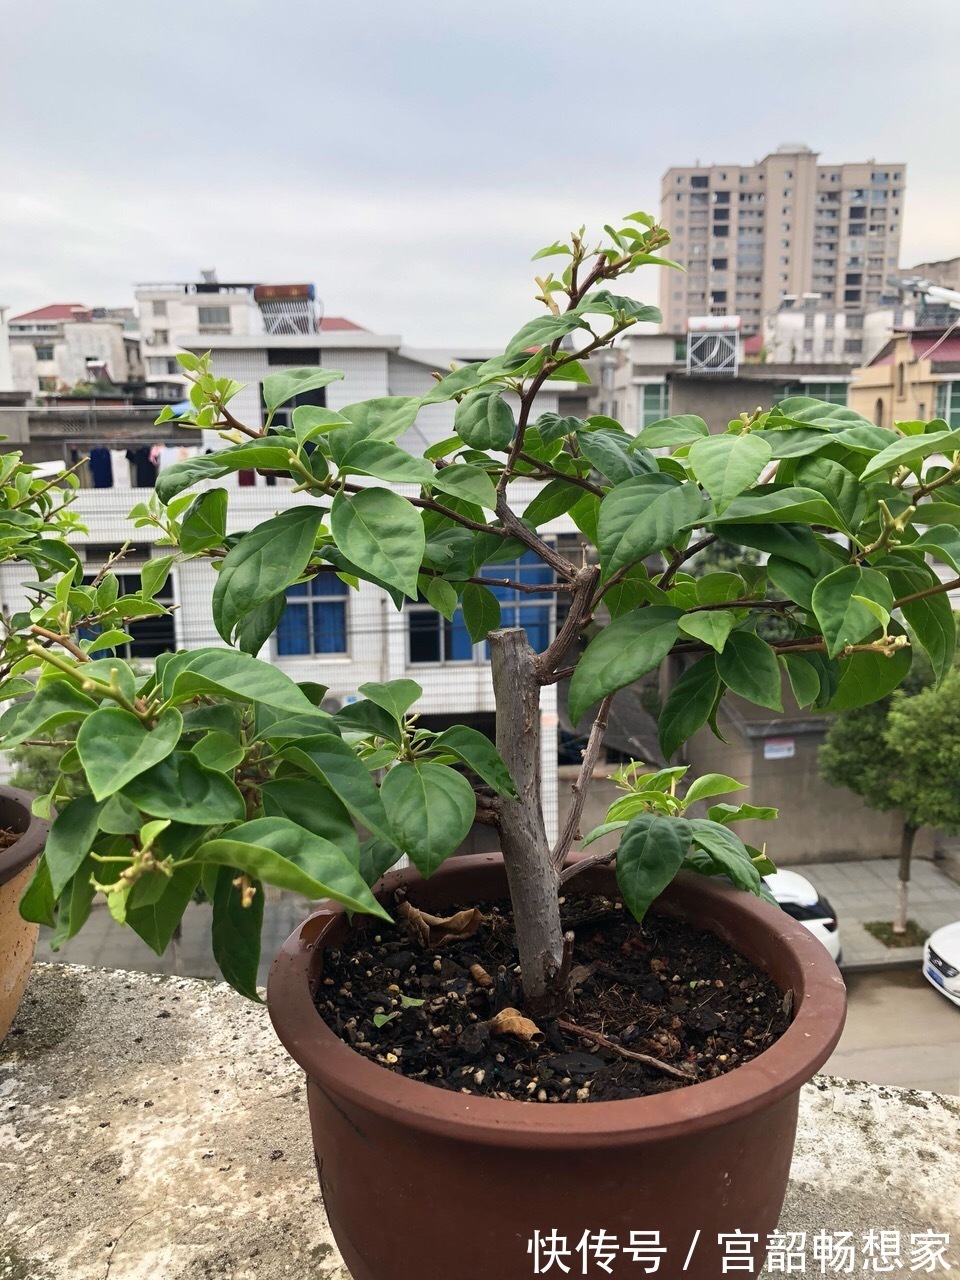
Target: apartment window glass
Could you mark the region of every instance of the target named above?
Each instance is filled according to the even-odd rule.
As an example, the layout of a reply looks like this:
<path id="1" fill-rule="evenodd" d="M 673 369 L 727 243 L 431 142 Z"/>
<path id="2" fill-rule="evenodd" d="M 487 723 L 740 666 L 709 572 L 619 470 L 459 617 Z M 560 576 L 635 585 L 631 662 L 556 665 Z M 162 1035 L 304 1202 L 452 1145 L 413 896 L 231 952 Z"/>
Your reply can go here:
<path id="1" fill-rule="evenodd" d="M 276 650 L 278 656 L 341 654 L 347 653 L 347 585 L 332 573 L 320 573 L 309 581 L 288 588 L 286 594 L 286 608 L 276 631 Z"/>
<path id="2" fill-rule="evenodd" d="M 39 361 L 50 361 L 54 359 L 54 346 L 36 346 L 36 359 Z"/>
<path id="3" fill-rule="evenodd" d="M 472 644 L 459 607 L 451 620 L 441 617 L 421 597 L 407 605 L 409 660 L 411 664 L 464 662 L 477 661 L 489 655 L 486 649 Z M 531 646 L 538 651 L 545 649 L 552 638 L 555 625 L 553 595 L 549 592 L 528 594 L 512 587 L 490 587 L 500 603 L 502 627 L 524 627 Z M 479 575 L 486 578 L 505 579 L 525 585 L 547 585 L 553 581 L 553 571 L 531 551 L 511 563 L 485 566 Z"/>
<path id="4" fill-rule="evenodd" d="M 167 316 L 167 302 L 164 300 L 154 300 L 152 303 L 152 313 L 155 318 Z"/>
<path id="5" fill-rule="evenodd" d="M 709 180 L 707 176 L 691 176 L 691 187 L 695 189 L 706 189 L 709 184 Z"/>
<path id="6" fill-rule="evenodd" d="M 155 343 L 159 345 L 166 345 L 169 341 L 169 331 L 164 329 L 156 329 L 153 335 Z"/>
<path id="7" fill-rule="evenodd" d="M 99 658 L 113 654 L 124 659 L 139 658 L 152 658 L 176 650 L 175 620 L 173 613 L 148 617 L 127 624 L 124 629 L 131 638 L 129 642 L 119 645 L 112 649 L 99 650 L 93 655 Z M 141 590 L 141 577 L 139 571 L 116 572 L 120 596 L 135 594 Z M 172 574 L 154 597 L 159 604 L 169 607 L 175 602 Z M 101 626 L 81 631 L 82 638 L 91 639 L 102 632 Z M 91 585 L 97 576 L 94 570 L 83 577 L 84 585 Z"/>
<path id="8" fill-rule="evenodd" d="M 712 197 L 714 205 L 728 205 L 730 202 L 730 191 L 714 191 Z"/>
<path id="9" fill-rule="evenodd" d="M 200 306 L 198 310 L 198 323 L 201 332 L 212 328 L 229 330 L 230 322 L 230 307 L 206 307 Z"/>
<path id="10" fill-rule="evenodd" d="M 665 381 L 660 383 L 648 384 L 643 386 L 641 428 L 645 427 L 666 417 L 669 411 L 669 388 Z M 686 344 L 684 340 L 684 354 L 682 358 L 686 359 Z"/>
<path id="11" fill-rule="evenodd" d="M 951 383 L 940 383 L 937 387 L 936 410 L 936 416 L 946 421 L 951 430 L 960 428 L 960 381 Z"/>
<path id="12" fill-rule="evenodd" d="M 674 338 L 674 362 L 685 362 L 687 355 L 687 342 L 686 338 Z"/>
<path id="13" fill-rule="evenodd" d="M 718 271 L 725 271 L 728 267 L 728 258 L 712 258 L 711 265 L 712 269 Z"/>
<path id="14" fill-rule="evenodd" d="M 272 420 L 272 428 L 277 431 L 293 431 L 293 413 L 296 408 L 305 405 L 320 407 L 326 407 L 326 389 L 322 387 L 312 390 L 298 393 L 286 402 L 275 411 Z M 261 412 L 264 422 L 266 419 L 266 411 L 261 385 Z"/>

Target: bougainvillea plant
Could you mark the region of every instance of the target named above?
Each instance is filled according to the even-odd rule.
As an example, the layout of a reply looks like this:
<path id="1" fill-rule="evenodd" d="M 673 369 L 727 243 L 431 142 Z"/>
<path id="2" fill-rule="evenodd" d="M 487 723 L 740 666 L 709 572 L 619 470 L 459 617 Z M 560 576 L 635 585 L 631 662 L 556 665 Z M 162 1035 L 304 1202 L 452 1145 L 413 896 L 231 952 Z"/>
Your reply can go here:
<path id="1" fill-rule="evenodd" d="M 340 408 L 297 407 L 288 426 L 274 427 L 275 412 L 295 395 L 343 377 L 332 369 L 291 369 L 264 378 L 265 424 L 239 422 L 228 407 L 238 385 L 216 375 L 208 358 L 185 354 L 195 425 L 222 431 L 227 447 L 163 471 L 154 502 L 136 509 L 135 520 L 160 525 L 175 557 L 210 556 L 219 570 L 211 606 L 223 647 L 165 655 L 143 681 L 120 659 L 91 656 L 69 641 L 34 655 L 43 665 L 37 697 L 3 718 L 1 746 L 46 732 L 66 715 L 81 726 L 62 767 L 84 772 L 90 792 L 67 803 L 57 815 L 26 909 L 70 934 L 82 924 L 95 886 L 104 889 L 112 912 L 161 951 L 199 883 L 212 899 L 213 949 L 228 981 L 254 996 L 264 882 L 384 915 L 369 886 L 404 853 L 428 876 L 461 845 L 476 818 L 496 826 L 511 889 L 526 1008 L 544 1017 L 564 1007 L 566 980 L 558 894 L 577 868 L 612 856 L 626 906 L 639 918 L 682 866 L 758 891 L 768 862 L 731 832 L 729 822 L 770 812 L 719 803 L 702 820 L 687 816 L 686 804 L 736 789 L 732 780 L 711 774 L 677 797 L 680 768 L 623 774 L 626 791 L 603 827 L 620 833 L 618 849 L 570 862 L 614 693 L 670 661 L 677 676 L 659 715 L 660 745 L 668 763 L 694 731 L 712 724 L 727 692 L 779 710 L 786 681 L 799 706 L 820 711 L 865 704 L 894 689 L 911 664 L 906 623 L 942 678 L 957 643 L 946 579 L 960 570 L 960 433 L 941 421 L 880 428 L 846 408 L 799 397 L 737 420 L 716 435 L 696 416 L 671 417 L 635 432 L 608 417 L 571 418 L 534 410 L 538 394 L 550 379 L 585 380 L 584 360 L 638 322 L 660 320 L 657 311 L 612 289 L 657 256 L 670 237 L 641 212 L 591 246 L 582 232 L 535 255 L 557 260 L 559 273 L 536 278 L 543 311 L 513 337 L 500 357 L 455 368 L 420 397 L 389 396 Z M 362 686 L 362 700 L 331 716 L 321 709 L 322 688 L 298 683 L 256 656 L 284 613 L 287 589 L 321 574 L 377 584 L 398 606 L 420 599 L 449 620 L 460 610 L 471 639 L 488 643 L 497 714 L 496 745 L 466 725 L 435 733 L 416 725 L 417 684 L 407 679 Z M 551 847 L 540 802 L 540 690 L 569 679 L 568 710 L 587 742 L 564 829 Z M 296 487 L 279 513 L 243 533 L 227 533 L 228 492 L 215 481 L 242 468 L 290 476 Z M 500 626 L 497 586 L 551 591 L 565 600 L 564 623 L 538 653 L 522 628 Z M 455 401 L 454 435 L 417 456 L 396 444 L 424 406 Z M 763 563 L 692 576 L 689 561 L 715 540 L 760 552 Z M 585 550 L 570 560 L 542 530 L 563 513 L 580 529 Z M 535 588 L 496 572 L 522 555 L 536 557 L 552 580 Z M 521 479 L 540 485 L 527 506 L 514 499 Z"/>

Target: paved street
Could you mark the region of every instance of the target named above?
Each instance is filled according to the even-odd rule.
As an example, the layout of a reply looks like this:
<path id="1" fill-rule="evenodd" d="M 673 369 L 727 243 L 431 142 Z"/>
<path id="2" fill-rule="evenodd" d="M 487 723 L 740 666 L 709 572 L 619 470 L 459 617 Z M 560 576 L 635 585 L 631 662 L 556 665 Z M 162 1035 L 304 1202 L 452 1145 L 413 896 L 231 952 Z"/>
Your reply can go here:
<path id="1" fill-rule="evenodd" d="M 849 1000 L 847 1020 L 841 1042 L 823 1071 L 847 1078 L 960 1095 L 960 1010 L 934 991 L 917 969 L 868 974 L 855 974 L 846 976 Z"/>

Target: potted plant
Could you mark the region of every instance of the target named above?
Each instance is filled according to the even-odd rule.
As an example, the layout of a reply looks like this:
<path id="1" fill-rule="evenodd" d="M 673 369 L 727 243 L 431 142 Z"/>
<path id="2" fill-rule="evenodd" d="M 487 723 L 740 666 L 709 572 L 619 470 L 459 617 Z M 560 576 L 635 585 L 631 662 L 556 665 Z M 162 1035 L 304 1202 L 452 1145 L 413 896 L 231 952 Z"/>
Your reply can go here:
<path id="1" fill-rule="evenodd" d="M 49 726 L 60 698 L 82 723 L 63 767 L 83 771 L 90 789 L 59 812 L 35 884 L 74 932 L 99 887 L 115 915 L 161 951 L 199 883 L 212 900 L 212 945 L 226 979 L 255 999 L 263 882 L 331 901 L 291 937 L 274 963 L 267 1001 L 281 1040 L 306 1070 L 319 1175 L 334 1233 L 355 1277 L 523 1274 L 599 1266 L 603 1248 L 702 1277 L 718 1275 L 718 1249 L 760 1254 L 785 1194 L 800 1087 L 827 1058 L 843 1026 L 843 983 L 820 944 L 762 898 L 766 853 L 743 843 L 729 824 L 772 815 L 754 806 L 716 802 L 702 818 L 690 806 L 737 790 L 735 780 L 710 774 L 684 789 L 683 766 L 621 771 L 622 797 L 572 857 L 613 694 L 670 662 L 676 677 L 659 715 L 660 748 L 668 762 L 730 692 L 777 709 L 787 686 L 800 706 L 822 712 L 882 698 L 911 666 L 904 618 L 942 677 L 956 642 L 947 589 L 929 559 L 960 572 L 959 434 L 940 422 L 881 429 L 845 408 L 799 397 L 738 420 L 717 437 L 695 416 L 671 417 L 633 434 L 608 417 L 568 418 L 533 407 L 549 379 L 585 380 L 584 359 L 656 312 L 607 287 L 658 257 L 668 234 L 639 212 L 590 249 L 582 231 L 536 255 L 561 259 L 561 273 L 536 279 L 545 312 L 518 331 L 501 356 L 452 370 L 422 397 L 390 396 L 342 408 L 296 407 L 290 428 L 273 429 L 278 407 L 343 375 L 324 369 L 283 370 L 264 379 L 265 426 L 241 424 L 228 406 L 239 387 L 188 354 L 194 425 L 221 430 L 230 447 L 168 468 L 135 520 L 158 525 L 180 556 L 210 556 L 218 565 L 212 616 L 226 647 L 166 655 L 140 684 L 123 661 L 44 651 L 45 688 L 1 728 L 4 745 Z M 418 685 L 406 678 L 362 687 L 363 700 L 328 715 L 320 686 L 297 683 L 255 656 L 284 613 L 287 589 L 326 572 L 382 586 L 398 605 L 417 598 L 488 644 L 497 711 L 496 745 L 465 725 L 435 733 L 417 724 Z M 568 679 L 570 719 L 590 725 L 569 816 L 551 848 L 541 806 L 539 704 L 543 687 Z M 249 531 L 227 534 L 227 490 L 204 483 L 246 468 L 292 477 L 301 497 Z M 565 621 L 539 653 L 519 627 L 502 626 L 495 588 L 546 590 L 565 601 Z M 417 457 L 395 444 L 424 405 L 455 401 L 454 435 Z M 695 578 L 685 571 L 697 554 L 719 539 L 763 553 L 766 561 Z M 609 1064 L 641 1067 L 641 1095 L 582 1105 Z M 476 819 L 495 826 L 504 856 L 453 857 Z M 566 512 L 582 533 L 584 550 L 571 560 L 541 531 Z M 612 989 L 629 1019 L 639 997 L 660 1021 L 655 1043 L 603 1003 Z M 525 554 L 547 569 L 544 582 L 514 580 L 496 568 Z M 705 1001 L 728 987 L 770 1017 Z M 755 1023 L 780 1021 L 783 1033 L 764 1052 Z M 519 510 L 513 498 L 522 479 L 538 482 L 536 496 Z M 594 854 L 591 839 L 619 832 L 618 849 Z M 711 1033 L 738 1022 L 743 1038 Z M 414 867 L 388 872 L 404 853 Z M 680 1042 L 684 1019 L 697 1044 Z"/>

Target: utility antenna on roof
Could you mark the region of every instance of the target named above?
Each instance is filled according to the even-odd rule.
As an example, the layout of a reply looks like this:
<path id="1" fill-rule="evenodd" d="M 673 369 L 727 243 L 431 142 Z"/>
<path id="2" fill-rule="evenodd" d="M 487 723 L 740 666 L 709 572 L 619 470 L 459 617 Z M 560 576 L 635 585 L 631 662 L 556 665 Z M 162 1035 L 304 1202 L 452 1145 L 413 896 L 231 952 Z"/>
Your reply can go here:
<path id="1" fill-rule="evenodd" d="M 200 269 L 200 273 L 203 283 L 208 284 L 214 284 L 218 283 L 217 272 L 216 268 L 210 269 Z"/>

